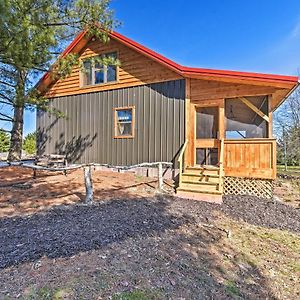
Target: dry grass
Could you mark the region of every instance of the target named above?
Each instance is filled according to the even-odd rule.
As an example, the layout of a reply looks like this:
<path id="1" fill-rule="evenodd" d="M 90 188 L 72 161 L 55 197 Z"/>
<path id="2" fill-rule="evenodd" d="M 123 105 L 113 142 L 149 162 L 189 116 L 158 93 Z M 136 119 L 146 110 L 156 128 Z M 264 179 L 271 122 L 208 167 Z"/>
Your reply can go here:
<path id="1" fill-rule="evenodd" d="M 300 179 L 286 179 L 278 178 L 276 181 L 275 186 L 274 195 L 278 197 L 283 202 L 296 208 L 300 208 Z"/>
<path id="2" fill-rule="evenodd" d="M 220 222 L 220 226 L 229 227 L 232 233 L 232 237 L 226 240 L 224 247 L 229 247 L 235 251 L 230 255 L 235 255 L 235 260 L 241 264 L 245 270 L 250 266 L 255 266 L 267 280 L 272 293 L 276 299 L 295 299 L 300 298 L 300 236 L 284 230 L 268 229 L 261 227 L 248 224 L 244 222 L 236 222 L 226 217 Z M 246 281 L 255 283 L 255 277 L 249 276 Z M 232 264 L 232 259 L 228 259 L 226 269 L 231 270 L 227 266 Z"/>

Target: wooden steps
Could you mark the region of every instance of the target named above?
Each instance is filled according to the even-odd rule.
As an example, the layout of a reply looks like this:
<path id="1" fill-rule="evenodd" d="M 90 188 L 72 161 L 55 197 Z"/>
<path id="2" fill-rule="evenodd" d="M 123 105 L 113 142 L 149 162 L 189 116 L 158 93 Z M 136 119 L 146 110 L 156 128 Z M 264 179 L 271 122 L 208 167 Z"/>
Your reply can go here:
<path id="1" fill-rule="evenodd" d="M 219 176 L 221 171 L 219 167 L 215 166 L 202 166 L 200 167 L 187 167 L 181 175 L 181 176 L 178 188 L 177 187 L 176 192 L 179 197 L 197 199 L 212 202 L 222 203 L 223 185 L 223 176 Z M 217 196 L 215 197 L 209 197 L 211 196 Z"/>

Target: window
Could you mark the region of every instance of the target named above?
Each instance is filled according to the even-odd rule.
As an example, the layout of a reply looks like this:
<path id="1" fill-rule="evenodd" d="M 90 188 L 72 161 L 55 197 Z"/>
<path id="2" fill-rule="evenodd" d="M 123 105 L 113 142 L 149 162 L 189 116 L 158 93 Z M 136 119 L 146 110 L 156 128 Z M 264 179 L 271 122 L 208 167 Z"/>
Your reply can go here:
<path id="1" fill-rule="evenodd" d="M 199 139 L 217 139 L 218 133 L 218 108 L 216 107 L 202 107 L 196 109 L 196 138 Z"/>
<path id="2" fill-rule="evenodd" d="M 121 108 L 115 108 L 114 118 L 115 120 L 114 129 L 115 127 L 115 138 L 130 138 L 134 137 L 134 125 L 135 111 L 134 107 L 125 107 Z"/>
<path id="3" fill-rule="evenodd" d="M 258 138 L 266 138 L 268 125 L 266 120 L 265 120 L 249 107 L 239 99 L 226 99 L 225 102 L 226 131 L 226 139 L 235 139 Z M 255 106 L 266 115 L 268 115 L 268 97 L 247 97 L 247 100 L 251 102 Z"/>
<path id="4" fill-rule="evenodd" d="M 82 86 L 94 85 L 99 84 L 103 84 L 117 81 L 117 66 L 115 65 L 104 65 L 99 62 L 90 60 L 86 60 L 84 61 L 83 62 L 83 69 L 81 77 L 82 79 Z M 117 59 L 117 54 L 118 53 L 115 52 L 111 53 L 105 54 L 98 57 L 101 59 Z"/>
<path id="5" fill-rule="evenodd" d="M 218 148 L 197 148 L 196 151 L 196 164 L 201 165 L 217 165 L 218 163 Z"/>

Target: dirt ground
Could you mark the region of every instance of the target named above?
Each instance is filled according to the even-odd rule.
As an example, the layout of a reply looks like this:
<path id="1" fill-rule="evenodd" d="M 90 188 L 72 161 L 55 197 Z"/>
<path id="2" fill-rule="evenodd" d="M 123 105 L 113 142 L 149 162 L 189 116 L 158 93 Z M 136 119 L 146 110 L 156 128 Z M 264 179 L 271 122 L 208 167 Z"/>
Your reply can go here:
<path id="1" fill-rule="evenodd" d="M 60 172 L 53 172 L 37 171 L 37 178 L 33 178 L 33 170 L 18 167 L 0 168 L 0 217 L 7 216 L 13 216 L 23 214 L 29 214 L 59 205 L 69 205 L 83 202 L 85 197 L 85 191 L 83 174 L 83 170 L 68 171 L 67 176 Z M 142 177 L 129 172 L 125 174 L 111 171 L 93 171 L 92 174 L 95 201 L 113 199 L 142 197 L 153 196 L 157 191 L 157 180 L 153 178 Z M 170 189 L 167 184 L 165 189 Z"/>
<path id="2" fill-rule="evenodd" d="M 277 199 L 278 199 L 283 202 L 296 208 L 300 208 L 300 179 L 293 179 L 295 178 L 290 179 L 282 178 L 278 178 L 276 181 L 274 192 L 276 200 Z"/>
<path id="3" fill-rule="evenodd" d="M 300 299 L 300 210 L 281 201 L 266 200 L 253 197 L 225 197 L 222 205 L 177 198 L 172 195 L 156 195 L 156 183 L 153 179 L 129 174 L 97 171 L 93 173 L 96 202 L 92 205 L 83 205 L 84 191 L 82 171 L 75 171 L 66 176 L 41 173 L 33 180 L 31 171 L 18 168 L 7 168 L 0 171 L 0 244 L 0 299 L 100 299 L 127 300 L 170 299 L 178 300 L 201 299 Z"/>

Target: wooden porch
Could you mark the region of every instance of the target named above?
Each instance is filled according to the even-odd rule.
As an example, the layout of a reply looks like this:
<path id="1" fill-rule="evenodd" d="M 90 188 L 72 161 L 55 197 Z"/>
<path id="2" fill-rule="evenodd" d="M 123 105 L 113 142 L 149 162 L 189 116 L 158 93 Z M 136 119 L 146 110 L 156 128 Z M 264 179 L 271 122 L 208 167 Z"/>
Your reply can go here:
<path id="1" fill-rule="evenodd" d="M 270 87 L 262 87 L 237 85 L 230 88 L 208 89 L 216 95 L 225 97 L 213 99 L 213 95 L 198 87 L 203 87 L 203 81 L 198 80 L 198 86 L 195 80 L 186 79 L 186 118 L 185 123 L 186 141 L 182 148 L 178 159 L 180 168 L 178 188 L 177 193 L 184 196 L 188 194 L 213 195 L 224 195 L 224 178 L 229 177 L 262 180 L 274 180 L 276 176 L 276 141 L 273 137 L 272 130 L 272 113 L 274 105 L 273 99 L 275 91 L 271 91 Z"/>

